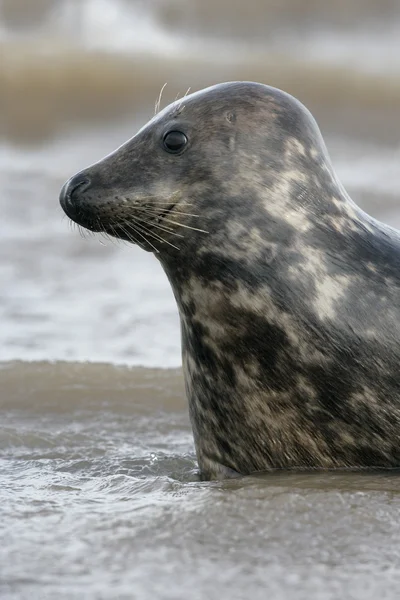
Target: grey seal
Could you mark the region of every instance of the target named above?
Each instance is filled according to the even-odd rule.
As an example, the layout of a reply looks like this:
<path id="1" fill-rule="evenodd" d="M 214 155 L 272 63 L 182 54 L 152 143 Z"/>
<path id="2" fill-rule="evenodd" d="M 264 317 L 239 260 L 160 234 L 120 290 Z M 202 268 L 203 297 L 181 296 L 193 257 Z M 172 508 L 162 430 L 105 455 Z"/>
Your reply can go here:
<path id="1" fill-rule="evenodd" d="M 228 82 L 194 93 L 162 110 L 130 140 L 102 160 L 77 174 L 64 185 L 59 201 L 69 217 L 84 227 L 130 241 L 157 255 L 172 286 L 180 314 L 184 376 L 201 478 L 208 480 L 277 469 L 400 468 L 400 233 L 366 214 L 353 203 L 336 176 L 319 129 L 312 115 L 298 100 L 280 90 L 252 82 Z"/>

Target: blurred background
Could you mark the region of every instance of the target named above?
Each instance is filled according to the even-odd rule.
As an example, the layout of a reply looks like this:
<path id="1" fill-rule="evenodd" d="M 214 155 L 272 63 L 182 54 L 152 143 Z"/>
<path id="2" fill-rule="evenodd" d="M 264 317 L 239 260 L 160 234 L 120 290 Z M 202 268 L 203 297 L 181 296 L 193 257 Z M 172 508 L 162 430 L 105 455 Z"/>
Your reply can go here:
<path id="1" fill-rule="evenodd" d="M 0 360 L 62 359 L 103 361 L 164 367 L 180 365 L 180 337 L 176 307 L 166 278 L 154 257 L 134 247 L 102 241 L 94 236 L 84 240 L 69 224 L 58 203 L 59 188 L 66 179 L 131 137 L 154 113 L 154 105 L 165 82 L 162 107 L 177 96 L 217 82 L 240 79 L 255 80 L 279 87 L 297 96 L 317 117 L 336 169 L 353 199 L 369 212 L 392 225 L 400 227 L 400 0 L 338 0 L 329 3 L 316 0 L 0 0 Z"/>

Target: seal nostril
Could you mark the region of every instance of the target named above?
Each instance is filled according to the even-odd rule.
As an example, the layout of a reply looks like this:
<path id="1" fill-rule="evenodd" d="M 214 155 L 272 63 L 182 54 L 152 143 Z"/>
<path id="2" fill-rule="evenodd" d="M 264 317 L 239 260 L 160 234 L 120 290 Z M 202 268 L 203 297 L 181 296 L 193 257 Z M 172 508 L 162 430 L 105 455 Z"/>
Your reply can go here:
<path id="1" fill-rule="evenodd" d="M 67 214 L 71 213 L 71 212 L 75 207 L 74 205 L 77 199 L 78 194 L 82 194 L 85 190 L 89 188 L 91 184 L 91 180 L 85 175 L 77 174 L 67 181 L 64 185 L 60 193 L 60 202 L 62 207 Z"/>
<path id="2" fill-rule="evenodd" d="M 79 176 L 79 175 L 72 178 L 69 183 L 68 194 L 72 200 L 79 190 L 80 194 L 87 189 L 90 185 L 90 179 L 85 176 Z"/>

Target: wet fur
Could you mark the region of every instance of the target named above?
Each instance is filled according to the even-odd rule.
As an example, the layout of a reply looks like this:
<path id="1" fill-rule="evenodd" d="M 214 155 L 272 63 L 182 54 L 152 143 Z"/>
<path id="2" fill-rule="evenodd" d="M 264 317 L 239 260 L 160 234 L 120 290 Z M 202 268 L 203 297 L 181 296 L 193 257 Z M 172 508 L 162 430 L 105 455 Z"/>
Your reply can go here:
<path id="1" fill-rule="evenodd" d="M 181 319 L 183 367 L 200 473 L 205 480 L 272 469 L 400 467 L 400 233 L 366 216 L 348 197 L 333 170 L 318 128 L 310 113 L 294 98 L 276 89 L 254 83 L 236 82 L 214 86 L 178 101 L 154 117 L 139 133 L 113 154 L 85 170 L 92 186 L 75 199 L 74 221 L 93 230 L 101 230 L 127 239 L 118 227 L 119 219 L 126 224 L 145 198 L 166 202 L 175 199 L 169 218 L 175 222 L 163 236 L 180 249 L 152 240 L 175 295 Z M 170 129 L 184 130 L 190 142 L 180 156 L 170 155 L 161 146 L 162 135 Z M 189 203 L 198 217 L 175 214 Z M 155 251 L 143 238 L 137 241 L 146 250 Z M 202 228 L 206 233 L 186 228 Z"/>

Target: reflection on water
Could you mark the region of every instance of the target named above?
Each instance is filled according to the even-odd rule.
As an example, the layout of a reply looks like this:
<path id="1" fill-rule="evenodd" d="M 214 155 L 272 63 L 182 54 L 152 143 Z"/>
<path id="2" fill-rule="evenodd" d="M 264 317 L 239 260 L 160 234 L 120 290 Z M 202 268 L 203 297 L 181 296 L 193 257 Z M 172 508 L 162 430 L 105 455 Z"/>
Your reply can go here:
<path id="1" fill-rule="evenodd" d="M 361 206 L 387 222 L 399 226 L 400 52 L 400 3 L 396 0 L 341 0 L 335 3 L 295 0 L 0 0 L 0 284 L 0 361 L 23 360 L 0 363 L 0 507 L 0 525 L 4 542 L 0 547 L 0 597 L 8 600 L 146 598 L 319 600 L 397 598 L 400 587 L 400 480 L 397 473 L 275 473 L 220 483 L 199 483 L 181 375 L 179 327 L 175 303 L 167 281 L 155 258 L 131 246 L 104 244 L 95 235 L 83 240 L 69 225 L 58 204 L 58 189 L 71 174 L 103 156 L 131 136 L 153 114 L 155 101 L 165 81 L 164 104 L 181 94 L 222 80 L 253 79 L 283 88 L 301 98 L 318 118 L 334 163 L 346 188 Z M 27 362 L 58 359 L 70 360 L 66 363 Z M 73 361 L 104 361 L 100 365 Z M 138 367 L 115 367 L 116 362 Z"/>

